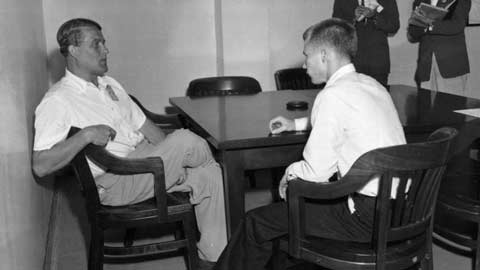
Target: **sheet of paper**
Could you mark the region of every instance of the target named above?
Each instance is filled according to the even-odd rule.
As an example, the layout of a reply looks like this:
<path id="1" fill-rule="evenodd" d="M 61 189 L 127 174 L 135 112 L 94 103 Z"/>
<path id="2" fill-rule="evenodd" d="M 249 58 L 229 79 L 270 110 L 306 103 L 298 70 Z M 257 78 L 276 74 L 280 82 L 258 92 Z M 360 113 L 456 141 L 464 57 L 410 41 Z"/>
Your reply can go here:
<path id="1" fill-rule="evenodd" d="M 480 118 L 480 108 L 473 108 L 471 109 L 455 110 L 454 112 L 463 114 L 475 117 Z"/>

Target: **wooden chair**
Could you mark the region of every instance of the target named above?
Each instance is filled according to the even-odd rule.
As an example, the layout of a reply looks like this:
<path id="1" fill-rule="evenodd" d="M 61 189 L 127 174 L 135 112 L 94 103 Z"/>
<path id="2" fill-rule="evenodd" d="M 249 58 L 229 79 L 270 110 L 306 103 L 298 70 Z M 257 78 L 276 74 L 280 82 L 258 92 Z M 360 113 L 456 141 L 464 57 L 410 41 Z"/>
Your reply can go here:
<path id="1" fill-rule="evenodd" d="M 258 93 L 262 91 L 261 87 L 258 81 L 252 77 L 240 76 L 221 76 L 217 77 L 213 77 L 199 78 L 191 81 L 188 87 L 187 92 L 187 96 L 194 97 L 214 96 L 237 95 L 243 95 L 254 94 Z"/>
<path id="2" fill-rule="evenodd" d="M 314 89 L 324 89 L 325 83 L 318 85 L 312 83 L 311 79 L 304 68 L 286 68 L 288 69 L 283 69 L 276 71 L 274 75 L 275 77 L 275 81 L 277 90 L 293 90 Z"/>
<path id="3" fill-rule="evenodd" d="M 71 163 L 78 183 L 84 198 L 91 234 L 88 261 L 88 270 L 103 270 L 103 263 L 107 260 L 118 262 L 137 261 L 141 259 L 153 258 L 157 255 L 179 249 L 187 250 L 187 263 L 188 269 L 196 269 L 198 262 L 196 243 L 197 230 L 193 208 L 188 199 L 188 193 L 176 193 L 172 194 L 166 192 L 163 163 L 161 157 L 152 157 L 137 159 L 120 158 L 111 154 L 103 147 L 89 144 L 76 155 Z M 154 182 L 154 198 L 136 204 L 121 206 L 106 206 L 101 204 L 94 178 L 87 162 L 87 158 L 109 172 L 123 175 L 149 173 L 153 174 Z M 160 224 L 174 223 L 181 226 L 184 237 L 169 241 L 147 244 L 127 246 L 107 246 L 104 242 L 104 231 L 108 229 L 123 229 L 162 225 Z M 79 131 L 79 128 L 72 128 L 69 135 L 70 136 Z"/>
<path id="4" fill-rule="evenodd" d="M 152 112 L 144 107 L 136 97 L 130 94 L 130 98 L 137 104 L 144 113 L 148 119 L 152 120 L 154 123 L 167 133 L 169 133 L 176 129 L 179 129 L 184 127 L 184 119 L 178 114 L 159 114 Z"/>
<path id="5" fill-rule="evenodd" d="M 442 245 L 446 245 L 462 253 L 472 253 L 474 260 L 474 269 L 480 270 L 480 242 L 478 238 L 480 234 L 480 159 L 479 161 L 480 140 L 477 139 L 465 147 L 459 146 L 460 151 L 452 158 L 452 162 L 450 162 L 441 185 L 438 197 L 435 215 L 434 230 L 434 238 Z"/>
<path id="6" fill-rule="evenodd" d="M 289 234 L 287 238 L 280 239 L 277 248 L 288 252 L 292 256 L 331 269 L 405 269 L 417 264 L 421 264 L 421 269 L 433 269 L 432 260 L 432 235 L 434 207 L 443 172 L 450 156 L 451 146 L 458 131 L 452 128 L 442 128 L 431 134 L 427 142 L 408 144 L 376 149 L 361 156 L 353 165 L 348 174 L 336 182 L 322 183 L 314 183 L 301 180 L 289 181 L 288 194 L 289 220 Z M 304 226 L 306 218 L 304 210 L 305 199 L 321 199 L 326 200 L 343 197 L 356 192 L 374 176 L 380 177 L 379 192 L 376 202 L 374 226 L 371 243 L 345 242 L 319 238 L 306 234 Z M 398 179 L 398 187 L 395 200 L 391 198 L 392 179 Z M 274 266 L 280 270 L 282 265 L 278 256 Z"/>

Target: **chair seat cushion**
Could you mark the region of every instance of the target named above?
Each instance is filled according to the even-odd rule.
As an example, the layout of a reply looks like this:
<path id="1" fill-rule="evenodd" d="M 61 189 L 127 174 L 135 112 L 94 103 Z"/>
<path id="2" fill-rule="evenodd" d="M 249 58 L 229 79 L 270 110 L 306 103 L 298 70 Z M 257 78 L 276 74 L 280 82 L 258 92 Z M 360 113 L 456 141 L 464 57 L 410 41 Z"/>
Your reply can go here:
<path id="1" fill-rule="evenodd" d="M 302 252 L 306 258 L 310 258 L 312 262 L 318 261 L 322 261 L 322 265 L 330 260 L 331 265 L 374 265 L 376 261 L 376 255 L 370 243 L 364 243 L 341 241 L 310 236 L 307 243 L 303 244 Z M 398 244 L 394 243 L 387 246 L 386 255 L 386 264 L 391 264 L 410 265 L 411 263 L 420 261 L 426 252 L 425 239 L 425 234 L 408 241 L 405 241 Z M 281 239 L 280 249 L 287 252 L 288 238 Z"/>
<path id="2" fill-rule="evenodd" d="M 103 205 L 97 213 L 101 218 L 110 222 L 129 222 L 135 220 L 153 220 L 157 218 L 157 207 L 155 197 L 135 204 L 121 206 L 107 206 Z M 167 198 L 168 212 L 169 216 L 177 214 L 182 214 L 193 210 L 192 206 L 189 201 L 189 193 L 176 192 L 174 193 L 167 193 Z"/>

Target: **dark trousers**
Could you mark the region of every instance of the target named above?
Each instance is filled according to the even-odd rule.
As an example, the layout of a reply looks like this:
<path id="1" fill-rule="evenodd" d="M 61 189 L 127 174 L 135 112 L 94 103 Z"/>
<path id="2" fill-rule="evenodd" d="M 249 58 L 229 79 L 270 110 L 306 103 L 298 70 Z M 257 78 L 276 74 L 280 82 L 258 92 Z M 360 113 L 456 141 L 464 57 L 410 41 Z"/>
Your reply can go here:
<path id="1" fill-rule="evenodd" d="M 232 236 L 230 241 L 217 262 L 214 269 L 231 270 L 251 270 L 264 269 L 272 254 L 273 240 L 288 233 L 288 209 L 287 203 L 281 202 L 254 209 L 248 212 Z M 356 211 L 352 214 L 348 207 L 346 198 L 315 203 L 306 203 L 306 233 L 320 237 L 348 241 L 367 242 L 371 240 L 373 221 L 373 215 L 375 207 L 375 198 L 359 195 L 353 195 Z"/>

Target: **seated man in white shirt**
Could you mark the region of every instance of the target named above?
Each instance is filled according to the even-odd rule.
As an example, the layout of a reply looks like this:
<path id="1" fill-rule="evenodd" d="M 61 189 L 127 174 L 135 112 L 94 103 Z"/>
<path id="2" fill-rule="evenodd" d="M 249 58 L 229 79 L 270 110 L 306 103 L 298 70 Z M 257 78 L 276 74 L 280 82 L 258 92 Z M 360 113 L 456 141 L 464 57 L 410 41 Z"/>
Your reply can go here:
<path id="1" fill-rule="evenodd" d="M 311 132 L 303 153 L 303 159 L 288 166 L 280 184 L 280 194 L 283 199 L 290 179 L 298 178 L 315 182 L 325 182 L 335 173 L 343 177 L 358 157 L 372 149 L 406 143 L 405 136 L 396 110 L 389 94 L 383 86 L 371 77 L 356 72 L 351 62 L 356 53 L 357 43 L 355 28 L 345 21 L 333 18 L 311 26 L 304 34 L 304 54 L 306 59 L 304 66 L 315 85 L 325 81 L 327 86 L 316 96 L 310 119 L 300 119 L 290 120 L 280 116 L 269 122 L 272 134 L 295 130 L 304 130 L 311 126 Z M 216 264 L 215 269 L 263 269 L 268 261 L 272 250 L 272 240 L 288 233 L 288 211 L 286 202 L 280 202 L 252 210 L 248 212 Z M 307 204 L 307 229 L 311 234 L 321 237 L 340 240 L 368 242 L 371 238 L 375 200 L 379 182 L 374 180 L 349 198 L 335 200 L 322 204 Z"/>
<path id="2" fill-rule="evenodd" d="M 198 243 L 199 257 L 206 261 L 215 261 L 226 244 L 226 229 L 222 175 L 220 167 L 213 158 L 207 142 L 188 130 L 178 130 L 166 136 L 163 131 L 149 120 L 117 81 L 105 75 L 108 69 L 107 62 L 108 51 L 99 23 L 86 19 L 73 19 L 63 24 L 58 30 L 57 37 L 61 52 L 66 58 L 66 75 L 47 92 L 35 111 L 35 136 L 32 159 L 33 172 L 41 178 L 67 165 L 78 152 L 88 144 L 105 145 L 107 150 L 121 157 L 137 157 L 160 156 L 164 163 L 166 186 L 169 192 L 177 191 L 190 192 L 190 201 L 194 205 L 201 237 Z M 114 175 L 106 172 L 90 162 L 90 167 L 95 178 L 102 205 L 120 205 L 136 203 L 153 197 L 153 176 L 149 174 L 135 175 Z M 66 137 L 72 125 L 83 129 L 75 135 L 67 139 Z"/>

